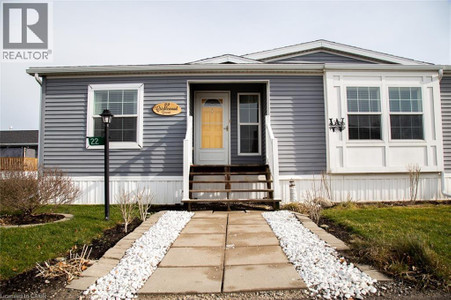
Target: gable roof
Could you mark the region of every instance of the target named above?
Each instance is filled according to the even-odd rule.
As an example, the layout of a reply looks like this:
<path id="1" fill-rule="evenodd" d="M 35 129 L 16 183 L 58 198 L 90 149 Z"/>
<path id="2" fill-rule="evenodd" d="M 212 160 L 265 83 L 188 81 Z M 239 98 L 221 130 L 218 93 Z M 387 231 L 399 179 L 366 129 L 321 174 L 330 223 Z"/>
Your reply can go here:
<path id="1" fill-rule="evenodd" d="M 5 131 L 0 131 L 0 145 L 6 146 L 7 145 L 37 145 L 38 143 L 38 130 L 3 130 Z"/>
<path id="2" fill-rule="evenodd" d="M 257 64 L 261 63 L 260 61 L 231 54 L 225 54 L 223 55 L 199 60 L 195 61 L 189 63 L 192 64 L 222 64 L 226 63 L 239 64 Z"/>
<path id="3" fill-rule="evenodd" d="M 320 50 L 324 50 L 343 54 L 352 55 L 366 59 L 393 64 L 408 65 L 432 65 L 428 63 L 384 53 L 352 46 L 329 41 L 320 39 L 320 40 L 304 43 L 257 52 L 244 55 L 241 57 L 257 60 L 264 62 L 269 62 L 291 57 L 302 54 L 306 54 Z"/>

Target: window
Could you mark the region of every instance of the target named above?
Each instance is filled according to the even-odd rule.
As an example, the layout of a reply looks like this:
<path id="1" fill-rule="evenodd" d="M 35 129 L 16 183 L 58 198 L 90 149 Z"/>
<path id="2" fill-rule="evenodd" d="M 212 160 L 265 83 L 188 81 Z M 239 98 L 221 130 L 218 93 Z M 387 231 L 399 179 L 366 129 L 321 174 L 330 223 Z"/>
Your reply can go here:
<path id="1" fill-rule="evenodd" d="M 381 139 L 381 110 L 380 89 L 377 87 L 347 87 L 347 99 L 348 121 L 348 127 L 349 139 L 356 140 Z"/>
<path id="2" fill-rule="evenodd" d="M 260 94 L 238 94 L 238 155 L 259 155 L 261 147 L 260 130 Z"/>
<path id="3" fill-rule="evenodd" d="M 422 99 L 421 94 L 421 88 L 417 87 L 389 87 L 389 94 L 390 117 L 391 133 L 391 139 L 423 139 Z"/>
<path id="4" fill-rule="evenodd" d="M 103 136 L 104 128 L 100 115 L 104 109 L 109 109 L 114 116 L 110 126 L 110 140 L 112 148 L 140 148 L 142 145 L 142 118 L 141 113 L 143 88 L 143 84 L 119 84 L 115 85 L 90 85 L 88 96 L 88 121 L 87 136 Z M 88 148 L 99 148 L 99 146 L 88 146 Z"/>

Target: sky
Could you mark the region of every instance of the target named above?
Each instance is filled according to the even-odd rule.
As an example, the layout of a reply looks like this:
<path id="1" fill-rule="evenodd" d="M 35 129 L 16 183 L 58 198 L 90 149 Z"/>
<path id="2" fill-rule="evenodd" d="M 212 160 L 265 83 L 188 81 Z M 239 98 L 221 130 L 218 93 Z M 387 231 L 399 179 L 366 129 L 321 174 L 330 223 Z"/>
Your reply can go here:
<path id="1" fill-rule="evenodd" d="M 62 1 L 54 0 L 53 5 L 53 62 L 0 62 L 0 130 L 15 129 L 39 129 L 40 87 L 34 78 L 24 73 L 27 68 L 33 66 L 70 65 L 149 64 L 183 63 L 227 53 L 238 55 L 316 40 L 323 39 L 437 64 L 451 65 L 451 0 L 430 1 L 231 1 Z"/>

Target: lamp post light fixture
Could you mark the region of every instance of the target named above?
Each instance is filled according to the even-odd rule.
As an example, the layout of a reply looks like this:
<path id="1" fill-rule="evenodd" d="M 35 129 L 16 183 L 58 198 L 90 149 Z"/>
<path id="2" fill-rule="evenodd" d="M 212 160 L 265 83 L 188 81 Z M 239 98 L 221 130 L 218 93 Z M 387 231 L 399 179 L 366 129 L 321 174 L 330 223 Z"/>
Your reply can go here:
<path id="1" fill-rule="evenodd" d="M 104 148 L 104 176 L 105 208 L 105 220 L 109 220 L 109 214 L 110 216 L 109 209 L 110 200 L 109 181 L 109 127 L 112 121 L 113 115 L 110 111 L 106 109 L 100 115 L 102 119 L 104 126 L 104 139 L 105 143 Z"/>

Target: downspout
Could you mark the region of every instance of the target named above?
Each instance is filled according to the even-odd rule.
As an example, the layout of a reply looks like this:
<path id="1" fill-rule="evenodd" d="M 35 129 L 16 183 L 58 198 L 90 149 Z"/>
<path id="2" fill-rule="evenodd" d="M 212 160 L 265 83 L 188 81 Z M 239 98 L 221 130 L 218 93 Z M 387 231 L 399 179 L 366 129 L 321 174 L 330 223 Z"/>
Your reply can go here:
<path id="1" fill-rule="evenodd" d="M 41 87 L 40 98 L 40 111 L 39 120 L 40 124 L 38 134 L 38 163 L 39 165 L 43 165 L 43 141 L 44 123 L 42 119 L 42 118 L 44 114 L 43 109 L 44 111 L 44 96 L 45 84 L 43 87 L 43 80 L 40 78 L 38 73 L 34 73 L 34 77 L 36 81 L 40 86 Z"/>
<path id="2" fill-rule="evenodd" d="M 444 196 L 449 197 L 451 197 L 451 194 L 447 192 L 446 191 L 445 173 L 445 169 L 444 168 L 441 172 L 441 192 Z M 438 72 L 438 78 L 440 82 L 443 77 L 444 72 L 443 69 L 440 69 Z"/>
<path id="3" fill-rule="evenodd" d="M 42 81 L 39 77 L 39 75 L 40 74 L 36 73 L 34 75 L 35 80 L 37 81 L 40 86 L 42 86 Z"/>

